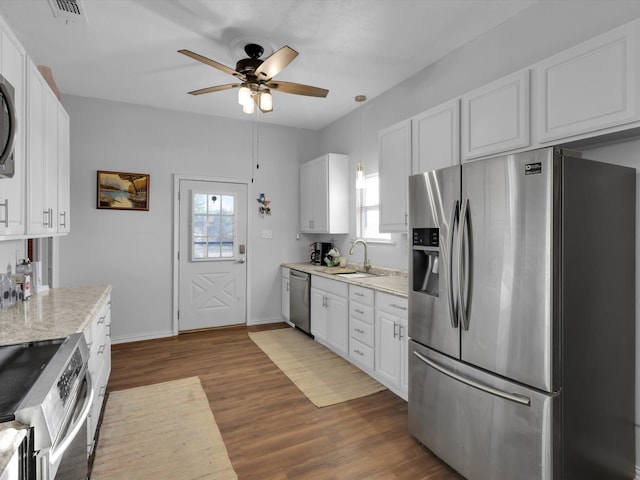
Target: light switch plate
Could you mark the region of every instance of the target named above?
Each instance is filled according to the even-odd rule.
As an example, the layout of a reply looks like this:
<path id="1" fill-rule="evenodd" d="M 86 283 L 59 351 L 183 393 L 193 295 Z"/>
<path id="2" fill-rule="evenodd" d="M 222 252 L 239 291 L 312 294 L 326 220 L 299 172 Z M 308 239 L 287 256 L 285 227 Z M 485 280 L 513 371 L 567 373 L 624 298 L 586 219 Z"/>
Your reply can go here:
<path id="1" fill-rule="evenodd" d="M 261 233 L 261 237 L 264 239 L 272 239 L 273 237 L 273 235 L 272 230 L 268 229 L 263 229 Z"/>

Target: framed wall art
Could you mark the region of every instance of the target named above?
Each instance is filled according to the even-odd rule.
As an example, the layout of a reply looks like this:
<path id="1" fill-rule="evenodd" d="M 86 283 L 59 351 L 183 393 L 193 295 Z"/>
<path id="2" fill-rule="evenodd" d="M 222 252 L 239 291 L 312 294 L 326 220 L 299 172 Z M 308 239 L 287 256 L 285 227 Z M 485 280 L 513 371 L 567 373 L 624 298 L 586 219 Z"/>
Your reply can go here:
<path id="1" fill-rule="evenodd" d="M 97 209 L 135 210 L 149 211 L 149 189 L 150 175 L 146 174 L 106 171 L 97 171 Z"/>

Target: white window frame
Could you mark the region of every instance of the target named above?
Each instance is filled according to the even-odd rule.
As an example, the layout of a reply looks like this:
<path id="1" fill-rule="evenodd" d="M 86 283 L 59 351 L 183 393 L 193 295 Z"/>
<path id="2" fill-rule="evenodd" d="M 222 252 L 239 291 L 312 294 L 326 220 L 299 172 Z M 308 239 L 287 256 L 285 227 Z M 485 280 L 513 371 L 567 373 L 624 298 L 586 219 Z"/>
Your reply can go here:
<path id="1" fill-rule="evenodd" d="M 365 184 L 364 188 L 356 189 L 356 237 L 365 239 L 369 243 L 381 243 L 390 244 L 392 243 L 391 234 L 378 232 L 377 234 L 371 235 L 371 232 L 364 233 L 365 228 L 363 223 L 365 218 L 365 212 L 370 211 L 380 211 L 379 198 L 379 192 L 378 188 L 373 188 L 372 192 L 375 192 L 378 200 L 378 203 L 365 204 L 367 186 L 372 189 L 371 180 L 375 178 L 376 180 L 376 187 L 379 180 L 379 175 L 377 172 L 371 174 L 365 175 Z"/>

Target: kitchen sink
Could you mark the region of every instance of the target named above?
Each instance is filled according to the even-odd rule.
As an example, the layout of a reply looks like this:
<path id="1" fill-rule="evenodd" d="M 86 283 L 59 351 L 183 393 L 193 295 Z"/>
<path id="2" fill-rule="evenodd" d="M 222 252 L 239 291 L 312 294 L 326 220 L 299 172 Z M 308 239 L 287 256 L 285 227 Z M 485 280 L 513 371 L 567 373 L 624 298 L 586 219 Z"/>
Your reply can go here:
<path id="1" fill-rule="evenodd" d="M 357 272 L 353 273 L 346 273 L 334 274 L 337 276 L 347 278 L 363 278 L 376 277 L 385 276 L 380 274 L 361 272 Z"/>

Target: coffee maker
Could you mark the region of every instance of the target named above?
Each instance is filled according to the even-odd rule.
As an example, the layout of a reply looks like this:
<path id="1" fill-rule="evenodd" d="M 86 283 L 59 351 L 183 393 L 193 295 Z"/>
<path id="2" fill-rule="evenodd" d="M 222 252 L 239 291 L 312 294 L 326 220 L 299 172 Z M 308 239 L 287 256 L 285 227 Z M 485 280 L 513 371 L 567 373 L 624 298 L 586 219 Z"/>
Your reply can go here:
<path id="1" fill-rule="evenodd" d="M 310 246 L 310 263 L 318 265 L 322 265 L 325 257 L 328 253 L 333 247 L 333 244 L 329 242 L 313 242 Z"/>

